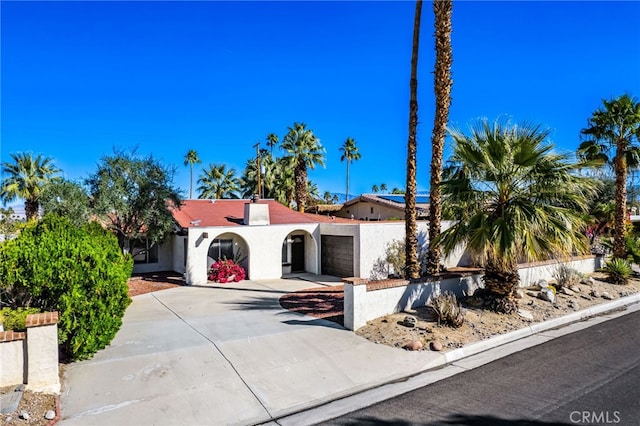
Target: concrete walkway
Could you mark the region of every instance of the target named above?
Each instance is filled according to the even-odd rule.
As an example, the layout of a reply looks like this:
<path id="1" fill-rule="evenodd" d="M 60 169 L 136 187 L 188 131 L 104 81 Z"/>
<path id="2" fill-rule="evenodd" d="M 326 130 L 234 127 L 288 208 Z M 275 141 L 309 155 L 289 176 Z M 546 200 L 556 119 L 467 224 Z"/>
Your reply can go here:
<path id="1" fill-rule="evenodd" d="M 71 364 L 68 368 L 61 398 L 63 425 L 203 425 L 268 423 L 275 419 L 281 424 L 311 424 L 352 410 L 396 391 L 405 391 L 408 385 L 436 379 L 444 373 L 434 369 L 477 352 L 480 361 L 465 359 L 466 366 L 490 360 L 481 353 L 492 347 L 507 343 L 509 339 L 496 340 L 467 348 L 468 353 L 409 352 L 371 343 L 334 323 L 283 310 L 277 301 L 282 294 L 319 284 L 330 285 L 338 283 L 328 277 L 302 277 L 289 279 L 196 287 L 181 287 L 135 297 L 124 318 L 123 326 L 110 346 L 90 360 Z M 527 339 L 529 346 L 544 341 L 538 335 Z M 527 346 L 522 340 L 517 347 Z"/>

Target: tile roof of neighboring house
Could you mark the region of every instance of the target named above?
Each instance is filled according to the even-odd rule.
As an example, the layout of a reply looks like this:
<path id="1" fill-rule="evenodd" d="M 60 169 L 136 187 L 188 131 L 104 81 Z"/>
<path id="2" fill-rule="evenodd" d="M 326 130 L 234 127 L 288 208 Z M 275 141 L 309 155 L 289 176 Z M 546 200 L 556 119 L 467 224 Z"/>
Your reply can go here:
<path id="1" fill-rule="evenodd" d="M 224 199 L 217 200 L 184 200 L 180 208 L 170 207 L 174 218 L 180 227 L 185 228 L 193 227 L 232 226 L 243 226 L 244 210 L 244 205 L 251 202 L 250 200 Z M 258 204 L 267 204 L 269 208 L 270 224 L 274 225 L 287 224 L 318 223 L 352 223 L 360 221 L 321 215 L 297 212 L 285 206 L 274 200 L 259 200 Z"/>

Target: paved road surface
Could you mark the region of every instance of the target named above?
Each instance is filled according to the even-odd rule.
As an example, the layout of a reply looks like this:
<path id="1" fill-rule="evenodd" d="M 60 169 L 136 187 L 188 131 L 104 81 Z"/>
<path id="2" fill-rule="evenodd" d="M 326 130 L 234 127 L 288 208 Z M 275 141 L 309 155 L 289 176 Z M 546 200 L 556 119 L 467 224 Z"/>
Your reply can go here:
<path id="1" fill-rule="evenodd" d="M 360 425 L 383 424 L 406 425 L 496 425 L 601 424 L 640 425 L 640 311 L 617 318 L 508 356 L 491 363 L 325 423 L 332 425 Z"/>

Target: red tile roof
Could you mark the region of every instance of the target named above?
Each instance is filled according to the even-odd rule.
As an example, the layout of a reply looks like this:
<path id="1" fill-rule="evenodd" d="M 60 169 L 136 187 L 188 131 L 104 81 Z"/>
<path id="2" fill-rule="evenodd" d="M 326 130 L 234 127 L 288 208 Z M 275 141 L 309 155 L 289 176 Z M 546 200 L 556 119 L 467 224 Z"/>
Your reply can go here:
<path id="1" fill-rule="evenodd" d="M 243 226 L 244 210 L 244 205 L 251 202 L 249 200 L 223 199 L 219 200 L 184 200 L 180 208 L 170 207 L 174 218 L 180 227 L 185 228 L 193 227 L 230 226 Z M 287 207 L 274 200 L 259 200 L 257 203 L 269 205 L 270 223 L 274 225 L 287 224 L 318 223 L 356 223 L 360 221 L 355 220 L 298 212 Z"/>

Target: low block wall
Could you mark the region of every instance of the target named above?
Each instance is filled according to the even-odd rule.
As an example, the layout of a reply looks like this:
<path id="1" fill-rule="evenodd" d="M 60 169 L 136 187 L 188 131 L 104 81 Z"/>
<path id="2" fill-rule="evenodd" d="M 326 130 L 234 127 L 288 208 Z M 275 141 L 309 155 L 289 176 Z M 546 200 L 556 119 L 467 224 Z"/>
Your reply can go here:
<path id="1" fill-rule="evenodd" d="M 0 331 L 0 387 L 26 384 L 27 389 L 39 392 L 47 392 L 58 393 L 60 389 L 58 362 L 58 345 L 57 334 L 58 312 L 48 312 L 26 316 L 26 332 Z"/>
<path id="2" fill-rule="evenodd" d="M 447 291 L 453 292 L 456 296 L 460 297 L 473 294 L 476 289 L 482 287 L 482 274 L 474 274 L 426 281 L 421 283 L 410 283 L 406 280 L 369 281 L 362 278 L 344 278 L 344 324 L 347 329 L 354 330 L 366 325 L 367 321 L 386 315 L 428 304 L 431 298 Z M 582 273 L 590 273 L 601 267 L 602 258 L 593 256 L 582 256 L 562 263 L 556 261 L 540 262 L 523 265 L 519 268 L 519 272 L 521 281 L 520 285 L 524 287 L 533 284 L 541 279 L 552 279 L 554 273 L 561 263 Z"/>

